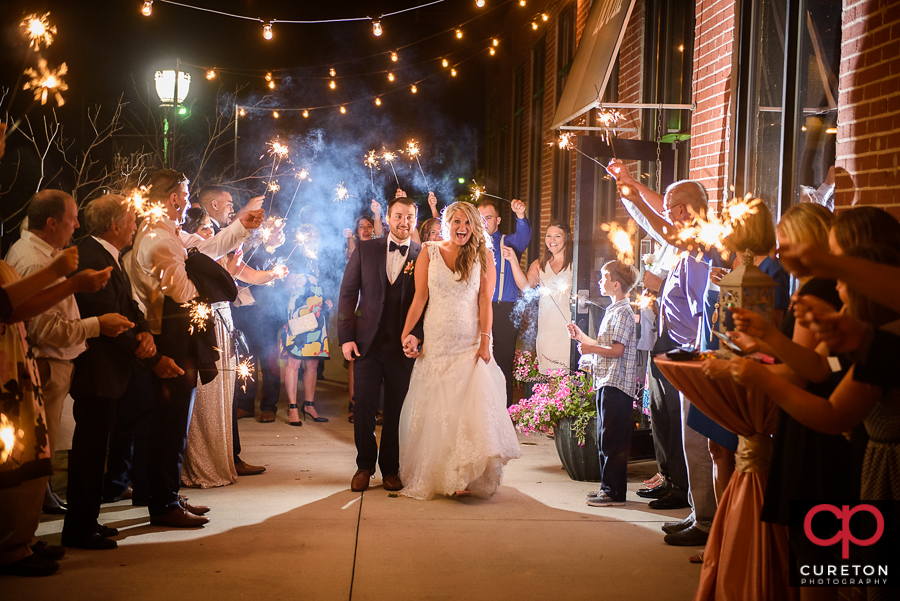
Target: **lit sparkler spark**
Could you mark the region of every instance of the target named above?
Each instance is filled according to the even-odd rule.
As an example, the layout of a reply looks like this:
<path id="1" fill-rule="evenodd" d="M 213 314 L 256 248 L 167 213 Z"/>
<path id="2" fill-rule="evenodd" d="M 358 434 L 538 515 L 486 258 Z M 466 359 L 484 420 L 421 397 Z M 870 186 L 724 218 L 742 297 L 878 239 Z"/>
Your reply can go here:
<path id="1" fill-rule="evenodd" d="M 33 89 L 34 93 L 35 101 L 40 100 L 42 105 L 45 104 L 50 94 L 53 94 L 58 106 L 63 106 L 64 100 L 59 92 L 68 90 L 67 84 L 62 80 L 62 76 L 67 73 L 67 66 L 63 62 L 58 69 L 50 71 L 47 67 L 47 61 L 42 58 L 38 62 L 38 72 L 30 68 L 26 69 L 25 74 L 32 78 L 24 84 L 23 90 Z"/>
<path id="2" fill-rule="evenodd" d="M 654 297 L 648 290 L 644 290 L 642 293 L 633 304 L 637 307 L 642 310 L 648 308 L 653 301 Z"/>
<path id="3" fill-rule="evenodd" d="M 242 381 L 242 389 L 245 393 L 248 381 L 255 381 L 253 375 L 253 370 L 251 364 L 252 357 L 249 357 L 236 365 L 235 371 L 238 379 Z"/>
<path id="4" fill-rule="evenodd" d="M 308 238 L 308 234 L 306 232 L 298 230 L 295 237 L 297 243 L 302 244 L 306 242 Z"/>
<path id="5" fill-rule="evenodd" d="M 45 48 L 50 46 L 53 41 L 53 35 L 57 33 L 56 27 L 50 25 L 47 19 L 50 13 L 48 12 L 39 17 L 36 14 L 30 15 L 23 20 L 20 25 L 25 28 L 25 32 L 29 39 L 29 47 L 38 52 L 42 43 Z"/>
<path id="6" fill-rule="evenodd" d="M 126 207 L 130 207 L 134 210 L 135 214 L 142 217 L 146 215 L 149 190 L 146 186 L 141 186 L 140 188 L 136 188 L 125 200 Z"/>
<path id="7" fill-rule="evenodd" d="M 379 169 L 379 165 L 378 158 L 376 151 L 373 149 L 368 152 L 365 157 L 364 162 L 366 167 L 370 168 L 370 170 L 375 169 Z"/>
<path id="8" fill-rule="evenodd" d="M 4 415 L 0 413 L 0 464 L 5 463 L 13 454 L 17 445 L 15 424 Z"/>
<path id="9" fill-rule="evenodd" d="M 602 108 L 598 110 L 597 118 L 603 127 L 608 128 L 622 120 L 623 116 L 619 111 Z"/>
<path id="10" fill-rule="evenodd" d="M 625 229 L 615 222 L 601 225 L 601 229 L 607 232 L 607 235 L 617 252 L 617 259 L 624 263 L 634 265 L 634 252 L 633 239 L 636 229 L 636 225 L 633 220 L 629 220 Z"/>
<path id="11" fill-rule="evenodd" d="M 406 152 L 411 158 L 419 156 L 420 150 L 418 144 L 415 140 L 412 140 L 407 143 L 407 148 Z"/>
<path id="12" fill-rule="evenodd" d="M 268 184 L 268 191 L 272 192 L 273 194 L 279 191 L 280 190 L 280 186 L 277 182 L 273 181 Z"/>
<path id="13" fill-rule="evenodd" d="M 312 181 L 309 177 L 309 171 L 306 169 L 301 169 L 297 174 L 297 178 L 302 181 L 305 180 Z"/>
<path id="14" fill-rule="evenodd" d="M 274 141 L 269 143 L 270 148 L 269 153 L 271 155 L 277 155 L 280 159 L 286 158 L 289 152 L 289 148 L 284 144 L 278 141 Z"/>
<path id="15" fill-rule="evenodd" d="M 258 230 L 260 236 L 264 242 L 268 242 L 270 236 L 271 236 L 273 229 L 272 227 L 259 227 Z"/>
<path id="16" fill-rule="evenodd" d="M 190 324 L 189 331 L 192 335 L 195 331 L 206 331 L 207 323 L 213 314 L 210 305 L 197 301 L 191 301 L 181 306 L 190 309 Z"/>
<path id="17" fill-rule="evenodd" d="M 479 199 L 484 193 L 484 186 L 478 186 L 477 183 L 473 179 L 473 185 L 470 189 L 471 197 L 473 202 L 477 203 Z"/>
<path id="18" fill-rule="evenodd" d="M 734 199 L 727 203 L 723 211 L 723 216 L 725 220 L 734 224 L 743 224 L 747 217 L 758 212 L 758 206 L 761 202 L 759 198 L 754 198 L 749 193 L 742 199 Z"/>
<path id="19" fill-rule="evenodd" d="M 385 161 L 389 163 L 393 162 L 396 158 L 396 154 L 392 152 L 388 151 L 385 151 L 382 156 L 382 157 Z"/>
<path id="20" fill-rule="evenodd" d="M 576 134 L 569 132 L 561 132 L 558 140 L 556 143 L 560 150 L 567 150 L 572 149 L 574 145 L 572 141 Z"/>
<path id="21" fill-rule="evenodd" d="M 340 183 L 335 190 L 336 196 L 334 200 L 339 202 L 343 202 L 345 200 L 349 197 L 349 193 L 343 182 Z"/>
<path id="22" fill-rule="evenodd" d="M 277 279 L 284 279 L 288 275 L 289 271 L 286 265 L 278 264 L 272 270 L 275 275 Z"/>

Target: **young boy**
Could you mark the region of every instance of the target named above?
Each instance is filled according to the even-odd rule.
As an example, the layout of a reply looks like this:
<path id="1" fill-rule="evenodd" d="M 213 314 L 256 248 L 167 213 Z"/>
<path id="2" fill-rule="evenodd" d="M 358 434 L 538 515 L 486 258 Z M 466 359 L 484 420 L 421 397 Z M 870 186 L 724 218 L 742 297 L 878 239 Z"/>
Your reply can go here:
<path id="1" fill-rule="evenodd" d="M 599 285 L 601 293 L 612 301 L 607 308 L 596 340 L 587 336 L 574 324 L 568 324 L 569 336 L 579 342 L 579 351 L 583 354 L 596 354 L 598 358 L 594 373 L 598 419 L 598 433 L 601 474 L 600 490 L 588 494 L 587 505 L 600 507 L 625 504 L 627 488 L 627 465 L 632 428 L 633 395 L 636 384 L 636 359 L 637 345 L 634 314 L 627 297 L 639 279 L 639 272 L 632 266 L 616 260 L 603 264 Z"/>

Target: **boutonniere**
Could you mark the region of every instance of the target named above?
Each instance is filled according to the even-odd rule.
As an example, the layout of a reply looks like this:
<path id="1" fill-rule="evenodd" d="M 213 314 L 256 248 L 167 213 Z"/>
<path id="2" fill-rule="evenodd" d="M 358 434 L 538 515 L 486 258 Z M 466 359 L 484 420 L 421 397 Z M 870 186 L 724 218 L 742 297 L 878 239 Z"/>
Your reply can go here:
<path id="1" fill-rule="evenodd" d="M 403 269 L 403 273 L 407 275 L 411 276 L 414 274 L 415 262 L 414 260 L 409 260 L 406 264 Z"/>

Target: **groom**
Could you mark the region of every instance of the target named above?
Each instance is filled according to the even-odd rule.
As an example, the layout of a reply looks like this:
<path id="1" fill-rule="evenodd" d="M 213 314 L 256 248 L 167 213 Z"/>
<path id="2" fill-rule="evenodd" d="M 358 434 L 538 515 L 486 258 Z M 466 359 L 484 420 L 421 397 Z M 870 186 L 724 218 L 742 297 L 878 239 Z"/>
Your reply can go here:
<path id="1" fill-rule="evenodd" d="M 413 200 L 399 195 L 388 203 L 389 236 L 361 242 L 350 258 L 344 274 L 339 297 L 338 332 L 344 358 L 354 362 L 354 425 L 358 469 L 351 480 L 351 490 L 357 492 L 366 491 L 378 461 L 385 490 L 398 491 L 404 486 L 399 478 L 399 421 L 402 404 L 407 393 L 414 359 L 405 357 L 401 337 L 407 313 L 415 293 L 414 268 L 421 246 L 409 238 L 417 223 L 417 209 Z M 380 455 L 375 436 L 376 416 L 382 383 L 384 387 L 384 415 Z M 421 321 L 412 332 L 422 341 Z"/>

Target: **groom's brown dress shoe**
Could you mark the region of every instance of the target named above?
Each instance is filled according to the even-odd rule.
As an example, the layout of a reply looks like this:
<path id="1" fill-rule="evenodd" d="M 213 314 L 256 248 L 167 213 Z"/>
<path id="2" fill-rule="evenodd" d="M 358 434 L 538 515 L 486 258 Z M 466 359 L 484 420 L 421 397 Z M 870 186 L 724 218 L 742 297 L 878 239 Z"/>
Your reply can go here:
<path id="1" fill-rule="evenodd" d="M 368 488 L 373 471 L 369 470 L 358 469 L 351 481 L 351 490 L 354 492 L 362 492 Z"/>
<path id="2" fill-rule="evenodd" d="M 385 490 L 390 491 L 399 491 L 403 488 L 403 484 L 397 475 L 388 475 L 383 477 L 383 486 Z"/>
<path id="3" fill-rule="evenodd" d="M 155 526 L 163 526 L 181 528 L 190 528 L 201 527 L 210 521 L 208 517 L 196 515 L 182 508 L 177 508 L 164 515 L 158 516 L 152 516 L 150 523 Z"/>

